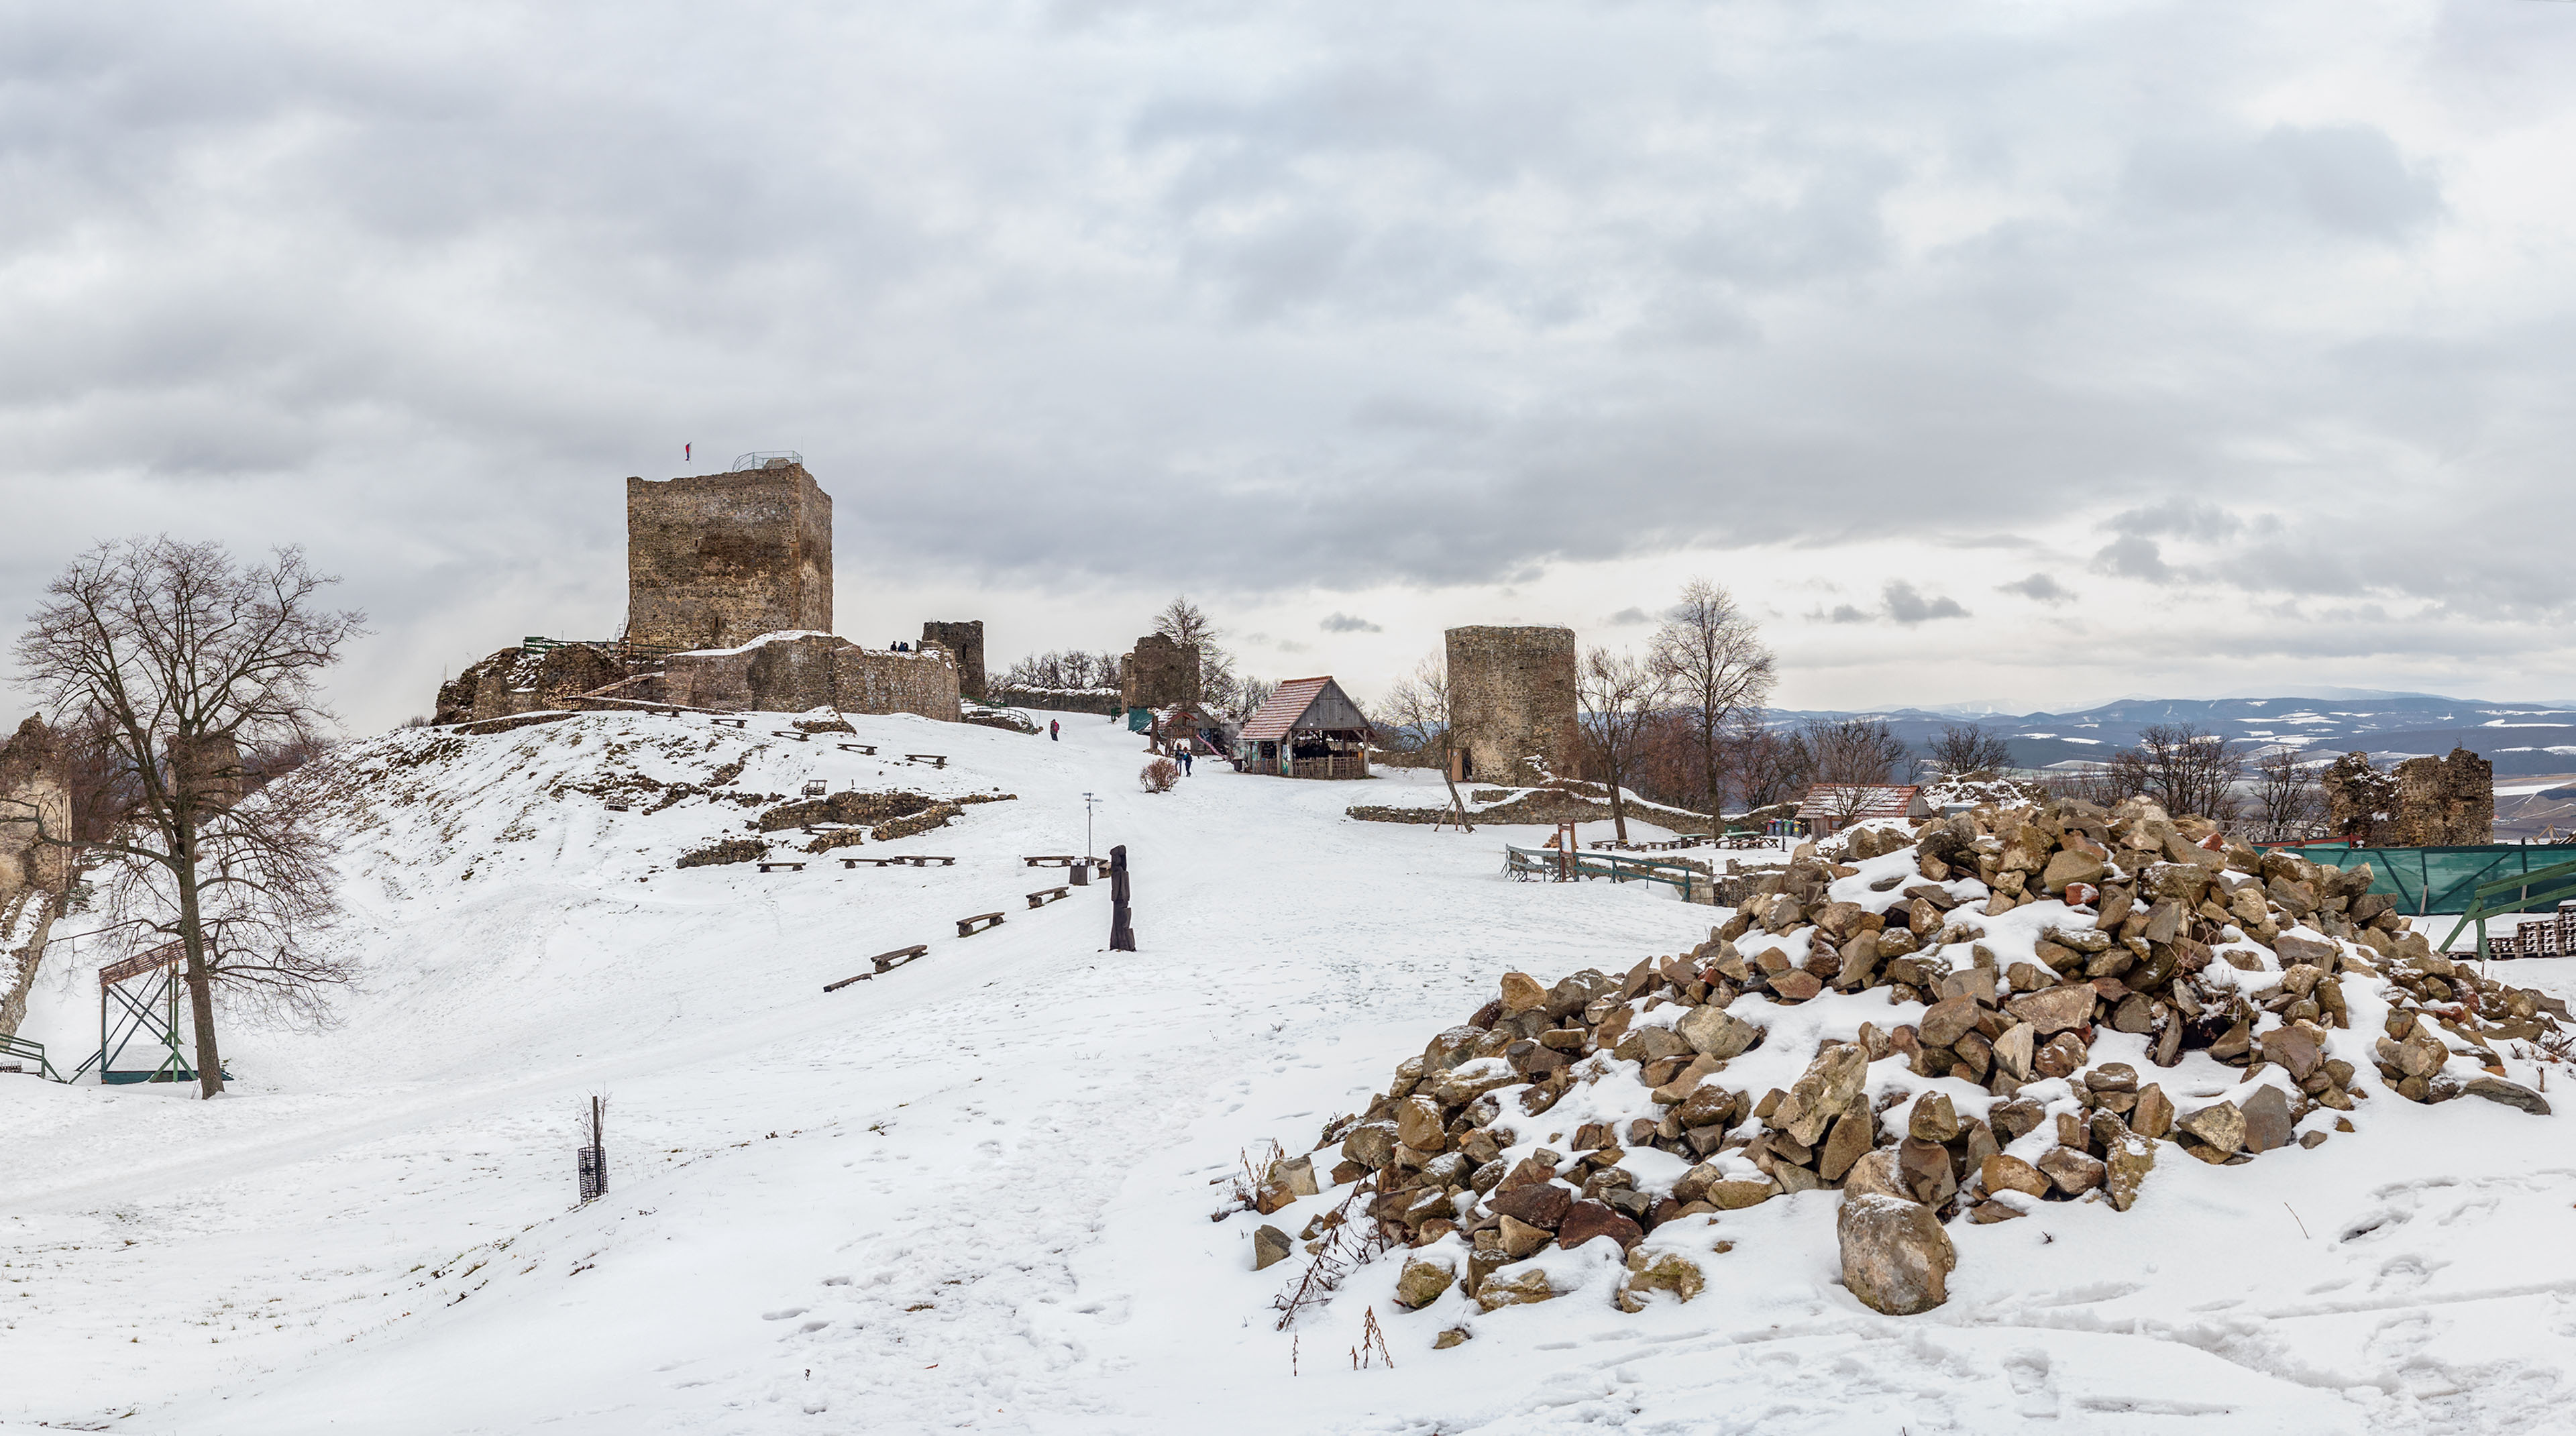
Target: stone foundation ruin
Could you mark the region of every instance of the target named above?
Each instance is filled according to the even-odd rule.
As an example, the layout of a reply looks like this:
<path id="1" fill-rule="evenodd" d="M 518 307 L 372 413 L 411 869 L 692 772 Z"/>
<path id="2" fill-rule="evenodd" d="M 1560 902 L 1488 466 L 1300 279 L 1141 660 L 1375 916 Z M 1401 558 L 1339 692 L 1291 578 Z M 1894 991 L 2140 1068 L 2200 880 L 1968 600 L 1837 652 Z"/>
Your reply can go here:
<path id="1" fill-rule="evenodd" d="M 1524 787 L 1579 775 L 1579 737 L 1575 634 L 1568 628 L 1469 626 L 1446 630 L 1446 659 L 1451 709 L 1467 778 Z"/>

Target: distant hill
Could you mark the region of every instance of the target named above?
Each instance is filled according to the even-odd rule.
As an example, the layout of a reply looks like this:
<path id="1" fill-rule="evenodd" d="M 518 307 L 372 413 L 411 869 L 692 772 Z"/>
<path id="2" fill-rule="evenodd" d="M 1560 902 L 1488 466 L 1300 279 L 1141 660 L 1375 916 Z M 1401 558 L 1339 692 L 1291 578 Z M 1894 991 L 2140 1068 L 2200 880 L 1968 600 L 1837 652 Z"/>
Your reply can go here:
<path id="1" fill-rule="evenodd" d="M 2406 693 L 2354 694 L 2336 697 L 2193 699 L 2127 698 L 2078 712 L 1965 715 L 1916 707 L 1866 712 L 1776 711 L 1771 721 L 1785 727 L 1813 718 L 1871 717 L 1885 721 L 1899 737 L 1921 750 L 1945 727 L 1967 722 L 2005 737 L 2019 766 L 2038 768 L 2073 759 L 2098 759 L 2135 742 L 2142 727 L 2174 722 L 2250 741 L 2291 741 L 2320 756 L 2363 750 L 2387 760 L 2466 747 L 2491 761 L 2498 775 L 2576 772 L 2576 704 L 2503 702 Z"/>

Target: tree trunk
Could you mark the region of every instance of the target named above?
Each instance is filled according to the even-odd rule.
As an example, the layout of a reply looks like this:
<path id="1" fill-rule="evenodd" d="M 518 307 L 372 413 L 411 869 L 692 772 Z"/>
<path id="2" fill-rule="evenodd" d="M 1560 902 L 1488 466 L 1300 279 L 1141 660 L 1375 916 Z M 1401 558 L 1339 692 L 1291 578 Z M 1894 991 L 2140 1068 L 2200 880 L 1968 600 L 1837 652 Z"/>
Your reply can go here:
<path id="1" fill-rule="evenodd" d="M 1721 770 L 1716 721 L 1704 707 L 1702 727 L 1702 752 L 1706 783 L 1706 798 L 1710 837 L 1713 842 L 1723 830 L 1721 814 Z"/>
<path id="2" fill-rule="evenodd" d="M 222 1072 L 212 1007 L 210 974 L 207 965 L 192 831 L 184 834 L 173 866 L 179 887 L 181 936 L 186 960 L 186 980 L 190 996 L 196 1062 L 202 1098 L 210 1098 L 223 1092 Z"/>
<path id="3" fill-rule="evenodd" d="M 1620 766 L 1616 760 L 1604 757 L 1609 770 L 1610 780 L 1609 784 L 1611 815 L 1614 826 L 1614 836 L 1617 842 L 1624 844 L 1628 841 L 1624 819 L 1624 807 L 1620 777 Z"/>

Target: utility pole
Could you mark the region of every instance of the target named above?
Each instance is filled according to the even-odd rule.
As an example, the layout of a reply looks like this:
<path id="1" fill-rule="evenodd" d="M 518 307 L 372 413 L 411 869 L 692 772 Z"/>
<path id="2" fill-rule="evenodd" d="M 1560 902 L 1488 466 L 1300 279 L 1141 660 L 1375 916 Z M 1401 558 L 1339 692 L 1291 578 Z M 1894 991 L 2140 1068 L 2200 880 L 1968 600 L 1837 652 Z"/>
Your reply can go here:
<path id="1" fill-rule="evenodd" d="M 1093 792 L 1087 791 L 1082 794 L 1086 809 L 1086 844 L 1085 853 L 1086 863 L 1091 860 L 1093 849 L 1093 813 L 1097 800 Z"/>

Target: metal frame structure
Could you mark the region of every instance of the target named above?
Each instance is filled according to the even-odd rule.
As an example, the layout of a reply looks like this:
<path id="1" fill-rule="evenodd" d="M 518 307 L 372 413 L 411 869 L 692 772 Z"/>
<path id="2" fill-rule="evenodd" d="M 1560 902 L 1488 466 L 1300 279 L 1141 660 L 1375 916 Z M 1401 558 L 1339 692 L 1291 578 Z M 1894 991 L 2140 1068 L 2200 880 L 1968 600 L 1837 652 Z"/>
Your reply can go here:
<path id="1" fill-rule="evenodd" d="M 2521 913 L 2576 897 L 2576 862 L 2567 862 L 2481 885 L 2474 890 L 2473 901 L 2438 948 L 2446 953 L 2461 931 L 2474 924 L 2477 934 L 2476 957 L 2482 961 L 2489 957 L 2487 922 L 2489 917 Z"/>
<path id="2" fill-rule="evenodd" d="M 107 965 L 100 970 L 101 1009 L 99 1049 L 72 1074 L 72 1081 L 95 1067 L 103 1084 L 117 1085 L 161 1081 L 194 1081 L 199 1076 L 179 1035 L 181 981 L 176 967 L 184 960 L 184 949 L 176 942 Z M 153 1069 L 113 1069 L 112 1060 L 142 1037 L 165 1055 Z M 131 985 L 140 978 L 139 992 Z"/>

